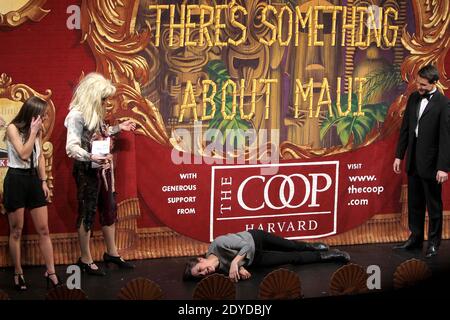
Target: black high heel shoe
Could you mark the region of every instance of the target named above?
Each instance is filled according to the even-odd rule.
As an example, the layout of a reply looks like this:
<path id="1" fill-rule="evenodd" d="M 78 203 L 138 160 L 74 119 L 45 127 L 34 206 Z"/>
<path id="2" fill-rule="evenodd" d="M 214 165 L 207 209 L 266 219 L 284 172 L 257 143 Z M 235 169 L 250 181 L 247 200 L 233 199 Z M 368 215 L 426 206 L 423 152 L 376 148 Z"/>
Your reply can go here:
<path id="1" fill-rule="evenodd" d="M 18 291 L 23 291 L 27 290 L 27 286 L 25 281 L 23 273 L 15 273 L 14 276 L 14 281 L 15 289 Z M 17 281 L 16 283 L 16 279 L 17 277 Z"/>
<path id="2" fill-rule="evenodd" d="M 93 270 L 92 265 L 94 265 L 94 262 L 90 263 L 86 263 L 82 262 L 81 257 L 80 257 L 77 263 L 77 264 L 83 272 L 85 272 L 90 275 L 101 276 L 106 276 L 106 273 L 99 268 L 98 269 L 94 269 Z"/>
<path id="3" fill-rule="evenodd" d="M 46 278 L 47 291 L 52 285 L 52 288 L 57 288 L 55 287 L 61 286 L 61 282 L 57 274 L 55 273 L 50 273 L 47 271 L 44 276 L 45 280 Z M 55 283 L 51 278 L 51 276 L 55 276 L 57 282 Z"/>
<path id="4" fill-rule="evenodd" d="M 119 268 L 126 269 L 134 269 L 134 265 L 124 260 L 122 257 L 118 256 L 112 256 L 105 252 L 103 256 L 103 261 L 104 259 L 105 264 L 109 265 L 111 263 L 116 264 Z"/>

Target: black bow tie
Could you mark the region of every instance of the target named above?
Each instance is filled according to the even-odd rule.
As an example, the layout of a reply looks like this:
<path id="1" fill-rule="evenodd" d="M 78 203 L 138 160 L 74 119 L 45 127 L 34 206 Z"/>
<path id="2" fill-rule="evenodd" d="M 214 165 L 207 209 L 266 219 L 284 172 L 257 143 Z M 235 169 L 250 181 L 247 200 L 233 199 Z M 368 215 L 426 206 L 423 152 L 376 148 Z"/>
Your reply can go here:
<path id="1" fill-rule="evenodd" d="M 429 101 L 431 98 L 433 94 L 433 93 L 428 92 L 422 95 L 421 96 L 422 99 L 427 99 Z"/>

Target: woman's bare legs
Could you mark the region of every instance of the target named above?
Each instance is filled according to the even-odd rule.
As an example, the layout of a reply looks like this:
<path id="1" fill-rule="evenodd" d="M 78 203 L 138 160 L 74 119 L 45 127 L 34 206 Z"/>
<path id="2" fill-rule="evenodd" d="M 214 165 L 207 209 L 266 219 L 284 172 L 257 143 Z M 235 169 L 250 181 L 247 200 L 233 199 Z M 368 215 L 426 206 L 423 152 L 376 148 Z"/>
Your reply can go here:
<path id="1" fill-rule="evenodd" d="M 21 266 L 21 238 L 24 221 L 24 208 L 20 208 L 12 212 L 8 213 L 8 219 L 10 228 L 9 243 L 9 248 L 11 257 L 14 267 L 14 280 L 16 285 L 19 284 L 19 275 L 23 274 L 23 270 Z"/>
<path id="2" fill-rule="evenodd" d="M 47 206 L 43 206 L 41 207 L 35 208 L 30 211 L 31 216 L 36 230 L 39 236 L 39 244 L 47 269 L 47 273 L 54 284 L 58 284 L 58 280 L 55 271 L 53 249 L 51 239 L 49 234 L 48 221 L 48 213 Z"/>

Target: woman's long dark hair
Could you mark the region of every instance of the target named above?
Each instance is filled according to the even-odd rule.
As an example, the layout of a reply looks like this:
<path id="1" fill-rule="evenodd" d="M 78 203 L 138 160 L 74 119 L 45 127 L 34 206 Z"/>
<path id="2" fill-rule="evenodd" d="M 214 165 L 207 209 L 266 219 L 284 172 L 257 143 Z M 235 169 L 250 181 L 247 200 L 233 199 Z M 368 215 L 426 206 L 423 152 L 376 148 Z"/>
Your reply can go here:
<path id="1" fill-rule="evenodd" d="M 37 118 L 39 116 L 43 117 L 47 106 L 47 102 L 38 97 L 34 96 L 26 100 L 22 106 L 18 113 L 15 117 L 11 122 L 11 124 L 14 124 L 17 128 L 22 137 L 27 141 L 29 137 L 30 133 L 30 129 L 31 123 L 33 118 Z"/>

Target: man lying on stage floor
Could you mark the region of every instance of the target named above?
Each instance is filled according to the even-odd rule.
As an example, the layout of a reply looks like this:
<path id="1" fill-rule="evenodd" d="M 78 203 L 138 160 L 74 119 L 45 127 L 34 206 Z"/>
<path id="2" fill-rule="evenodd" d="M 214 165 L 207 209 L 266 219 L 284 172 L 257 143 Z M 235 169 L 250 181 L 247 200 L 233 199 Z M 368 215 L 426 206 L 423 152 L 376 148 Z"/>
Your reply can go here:
<path id="1" fill-rule="evenodd" d="M 210 245 L 205 258 L 201 257 L 192 258 L 187 262 L 183 277 L 184 280 L 195 279 L 203 277 L 217 272 L 221 272 L 229 275 L 230 279 L 235 282 L 241 279 L 244 280 L 251 278 L 251 273 L 245 268 L 260 267 L 272 267 L 285 264 L 302 264 L 333 261 L 346 263 L 350 261 L 350 254 L 336 249 L 330 249 L 326 244 L 320 243 L 310 243 L 294 241 L 282 238 L 261 230 L 249 230 L 238 233 L 223 235 L 216 238 Z"/>

